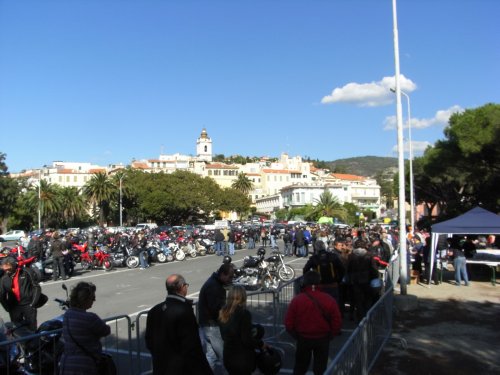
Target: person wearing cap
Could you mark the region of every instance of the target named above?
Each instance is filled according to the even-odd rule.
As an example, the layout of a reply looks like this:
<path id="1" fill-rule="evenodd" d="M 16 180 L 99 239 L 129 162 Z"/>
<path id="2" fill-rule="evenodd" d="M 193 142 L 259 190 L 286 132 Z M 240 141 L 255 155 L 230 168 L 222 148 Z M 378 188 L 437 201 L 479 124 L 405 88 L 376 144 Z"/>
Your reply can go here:
<path id="1" fill-rule="evenodd" d="M 337 304 L 334 298 L 320 289 L 320 276 L 318 272 L 314 271 L 309 271 L 304 275 L 303 282 L 303 287 L 301 293 L 294 297 L 290 303 L 285 318 L 285 327 L 288 333 L 297 340 L 293 375 L 306 374 L 311 360 L 311 355 L 313 358 L 313 373 L 317 375 L 325 373 L 328 360 L 330 342 L 334 337 L 339 335 L 342 323 L 341 315 Z"/>
<path id="2" fill-rule="evenodd" d="M 11 322 L 17 325 L 27 326 L 30 330 L 35 331 L 37 327 L 37 309 L 47 301 L 47 297 L 41 293 L 41 289 L 34 275 L 27 269 L 23 267 L 19 267 L 16 260 L 12 257 L 7 257 L 2 260 L 1 266 L 4 273 L 0 279 L 0 302 L 3 307 L 9 314 Z"/>

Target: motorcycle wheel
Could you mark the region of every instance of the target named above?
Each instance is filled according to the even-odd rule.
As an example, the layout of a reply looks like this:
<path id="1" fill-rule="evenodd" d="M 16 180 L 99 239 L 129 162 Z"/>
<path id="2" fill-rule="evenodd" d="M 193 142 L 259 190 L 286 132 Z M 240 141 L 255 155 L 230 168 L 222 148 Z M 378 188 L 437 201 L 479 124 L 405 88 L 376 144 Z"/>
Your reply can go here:
<path id="1" fill-rule="evenodd" d="M 167 262 L 167 256 L 162 252 L 160 252 L 156 254 L 156 259 L 159 263 L 163 263 Z"/>
<path id="2" fill-rule="evenodd" d="M 113 263 L 111 259 L 105 259 L 103 262 L 102 267 L 105 271 L 109 271 L 113 269 Z"/>
<path id="3" fill-rule="evenodd" d="M 128 268 L 137 268 L 139 265 L 139 258 L 136 256 L 129 256 L 126 260 L 126 264 Z"/>
<path id="4" fill-rule="evenodd" d="M 194 258 L 198 255 L 196 251 L 197 250 L 191 250 L 189 253 L 189 255 L 193 258 Z"/>
<path id="5" fill-rule="evenodd" d="M 277 270 L 279 278 L 283 281 L 289 281 L 295 278 L 295 272 L 293 268 L 287 265 L 280 265 Z"/>
<path id="6" fill-rule="evenodd" d="M 182 250 L 178 250 L 175 254 L 175 258 L 177 261 L 181 261 L 184 260 L 186 255 L 185 254 Z"/>
<path id="7" fill-rule="evenodd" d="M 206 254 L 206 250 L 199 250 L 199 255 L 201 256 L 205 256 Z"/>
<path id="8" fill-rule="evenodd" d="M 174 256 L 171 254 L 167 254 L 169 255 L 166 255 L 167 262 L 172 262 L 174 260 Z"/>
<path id="9" fill-rule="evenodd" d="M 92 269 L 92 262 L 86 260 L 82 260 L 81 262 L 81 266 L 83 270 L 88 270 Z"/>

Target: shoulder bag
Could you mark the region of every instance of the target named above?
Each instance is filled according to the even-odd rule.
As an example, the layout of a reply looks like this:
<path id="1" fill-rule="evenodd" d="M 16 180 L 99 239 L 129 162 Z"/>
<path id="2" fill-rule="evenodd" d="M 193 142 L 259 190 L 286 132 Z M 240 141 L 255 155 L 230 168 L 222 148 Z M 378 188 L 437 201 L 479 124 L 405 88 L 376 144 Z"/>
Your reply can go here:
<path id="1" fill-rule="evenodd" d="M 313 296 L 306 292 L 304 292 L 307 297 L 313 302 L 320 312 L 323 318 L 330 328 L 330 322 L 331 318 L 330 315 L 326 314 L 319 304 L 319 303 Z M 330 338 L 332 338 L 330 333 L 329 331 Z"/>
<path id="2" fill-rule="evenodd" d="M 99 375 L 117 375 L 117 369 L 112 357 L 112 356 L 106 353 L 102 352 L 96 356 L 88 351 L 88 350 L 76 341 L 74 337 L 73 337 L 69 328 L 69 320 L 67 316 L 65 316 L 69 336 L 72 340 L 86 355 L 90 357 L 95 361 L 97 369 Z"/>

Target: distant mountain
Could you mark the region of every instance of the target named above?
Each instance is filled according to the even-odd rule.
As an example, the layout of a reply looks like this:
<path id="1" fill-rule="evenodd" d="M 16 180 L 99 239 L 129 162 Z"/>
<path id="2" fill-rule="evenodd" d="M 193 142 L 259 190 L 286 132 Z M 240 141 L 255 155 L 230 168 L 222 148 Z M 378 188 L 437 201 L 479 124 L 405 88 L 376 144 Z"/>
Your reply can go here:
<path id="1" fill-rule="evenodd" d="M 332 171 L 332 172 L 352 174 L 369 177 L 374 177 L 381 172 L 392 175 L 397 171 L 398 163 L 398 159 L 391 157 L 364 156 L 362 157 L 356 157 L 336 160 L 329 162 L 324 162 L 324 166 Z"/>

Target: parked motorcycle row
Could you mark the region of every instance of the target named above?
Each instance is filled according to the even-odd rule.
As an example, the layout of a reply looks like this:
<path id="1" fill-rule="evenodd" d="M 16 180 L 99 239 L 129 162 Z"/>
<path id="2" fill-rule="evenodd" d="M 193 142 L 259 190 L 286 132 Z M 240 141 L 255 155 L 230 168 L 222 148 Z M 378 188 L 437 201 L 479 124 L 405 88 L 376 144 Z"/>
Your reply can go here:
<path id="1" fill-rule="evenodd" d="M 102 270 L 109 271 L 116 267 L 126 267 L 131 268 L 146 267 L 152 262 L 164 263 L 176 260 L 178 261 L 214 253 L 213 242 L 209 235 L 185 236 L 183 232 L 159 233 L 148 232 L 144 233 L 136 233 L 132 231 L 113 234 L 86 232 L 65 236 L 66 249 L 64 259 L 65 275 L 72 276 L 78 264 L 82 270 L 104 269 Z M 35 237 L 31 239 L 29 244 L 26 248 L 19 244 L 13 248 L 3 247 L 0 257 L 11 256 L 16 258 L 20 265 L 32 268 L 40 282 L 54 277 L 54 264 L 51 253 L 51 246 L 50 235 L 42 238 Z"/>

